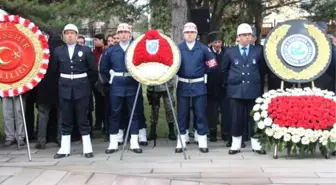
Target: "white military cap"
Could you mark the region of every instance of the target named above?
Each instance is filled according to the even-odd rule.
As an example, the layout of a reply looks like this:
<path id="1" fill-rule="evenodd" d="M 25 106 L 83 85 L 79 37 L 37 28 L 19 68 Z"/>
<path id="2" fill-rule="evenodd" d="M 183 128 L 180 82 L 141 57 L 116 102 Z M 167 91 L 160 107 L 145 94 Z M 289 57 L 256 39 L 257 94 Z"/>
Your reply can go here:
<path id="1" fill-rule="evenodd" d="M 73 24 L 67 24 L 64 28 L 63 30 L 63 34 L 66 30 L 71 30 L 76 32 L 78 34 L 79 31 L 78 30 L 77 26 L 76 26 Z"/>
<path id="2" fill-rule="evenodd" d="M 237 35 L 244 34 L 253 34 L 253 33 L 252 29 L 250 25 L 246 23 L 243 23 L 239 25 L 237 29 Z"/>
<path id="3" fill-rule="evenodd" d="M 120 31 L 127 31 L 131 33 L 131 28 L 129 24 L 125 23 L 122 23 L 118 25 L 117 29 L 117 33 Z"/>
<path id="4" fill-rule="evenodd" d="M 197 27 L 194 23 L 190 22 L 186 23 L 184 26 L 183 33 L 186 32 L 197 32 Z"/>

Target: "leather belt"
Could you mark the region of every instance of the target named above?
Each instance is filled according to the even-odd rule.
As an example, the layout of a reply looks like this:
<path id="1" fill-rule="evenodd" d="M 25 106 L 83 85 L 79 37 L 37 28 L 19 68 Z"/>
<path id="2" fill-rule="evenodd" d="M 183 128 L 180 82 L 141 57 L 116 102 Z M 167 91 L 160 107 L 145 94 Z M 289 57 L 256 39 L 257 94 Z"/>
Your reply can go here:
<path id="1" fill-rule="evenodd" d="M 203 77 L 192 79 L 190 79 L 178 77 L 178 80 L 185 83 L 191 83 L 204 82 L 205 80 L 205 78 Z"/>
<path id="2" fill-rule="evenodd" d="M 60 77 L 70 79 L 75 79 L 87 77 L 87 73 L 75 74 L 66 74 L 62 73 L 61 72 Z"/>

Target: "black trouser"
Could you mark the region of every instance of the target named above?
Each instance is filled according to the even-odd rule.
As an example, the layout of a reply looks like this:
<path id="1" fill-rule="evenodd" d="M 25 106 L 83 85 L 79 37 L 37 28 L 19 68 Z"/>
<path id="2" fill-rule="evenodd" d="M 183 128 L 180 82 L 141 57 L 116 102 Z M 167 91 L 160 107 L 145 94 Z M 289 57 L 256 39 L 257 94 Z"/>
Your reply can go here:
<path id="1" fill-rule="evenodd" d="M 105 111 L 104 110 L 104 98 L 100 92 L 95 88 L 93 90 L 95 101 L 95 123 L 94 127 L 99 128 L 101 128 L 105 117 L 104 116 Z M 108 101 L 107 103 L 109 103 Z"/>
<path id="2" fill-rule="evenodd" d="M 253 128 L 254 124 L 252 116 L 250 116 L 250 113 L 255 103 L 255 99 L 230 99 L 230 104 L 232 119 L 232 136 L 237 137 L 242 135 L 244 131 L 246 124 L 248 124 L 249 135 L 252 136 L 254 135 L 254 130 Z"/>
<path id="3" fill-rule="evenodd" d="M 60 98 L 60 106 L 62 122 L 61 121 L 62 135 L 71 135 L 74 125 L 74 120 L 76 119 L 78 125 L 79 131 L 81 135 L 86 135 L 90 134 L 90 126 L 87 120 L 87 114 L 89 101 L 89 97 L 82 97 L 84 98 L 76 99 L 68 99 Z"/>
<path id="4" fill-rule="evenodd" d="M 232 115 L 230 105 L 230 99 L 226 97 L 223 97 L 221 103 L 221 110 L 220 108 L 221 114 L 221 132 L 223 137 L 227 137 L 224 139 L 230 139 L 231 137 L 231 131 L 232 119 Z"/>
<path id="5" fill-rule="evenodd" d="M 104 122 L 105 132 L 108 137 L 109 134 L 109 128 L 110 112 L 110 105 L 109 101 L 110 103 L 109 92 L 109 88 L 104 88 L 104 103 L 105 101 L 104 106 Z"/>
<path id="6" fill-rule="evenodd" d="M 25 105 L 25 115 L 27 130 L 29 139 L 33 139 L 35 135 L 34 131 L 35 121 L 35 109 L 34 105 L 35 103 L 35 99 L 34 94 L 29 94 L 27 97 Z"/>

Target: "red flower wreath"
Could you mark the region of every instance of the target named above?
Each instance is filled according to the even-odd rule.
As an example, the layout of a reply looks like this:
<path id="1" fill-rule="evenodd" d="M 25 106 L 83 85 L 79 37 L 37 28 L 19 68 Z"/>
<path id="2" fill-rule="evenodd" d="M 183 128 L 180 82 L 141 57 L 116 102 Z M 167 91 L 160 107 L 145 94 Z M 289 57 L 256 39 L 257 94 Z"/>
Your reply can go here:
<path id="1" fill-rule="evenodd" d="M 13 35 L 16 34 L 14 38 L 9 36 L 2 40 L 1 40 L 0 44 L 3 50 L 7 50 L 9 52 L 3 54 L 0 58 L 2 57 L 7 59 L 9 63 L 3 63 L 0 67 L 1 72 L 6 72 L 11 71 L 5 75 L 13 77 L 11 81 L 5 78 L 0 80 L 0 97 L 10 97 L 17 96 L 26 92 L 32 89 L 41 81 L 45 74 L 47 70 L 49 61 L 49 49 L 48 44 L 46 38 L 39 29 L 36 25 L 29 20 L 16 15 L 2 15 L 0 18 L 0 31 Z M 17 28 L 21 26 L 26 29 L 28 28 L 31 33 L 25 32 Z M 24 79 L 28 79 L 28 82 L 24 81 L 25 84 L 21 85 L 19 82 Z M 24 73 L 22 67 L 20 72 L 19 71 L 23 64 L 27 66 Z M 36 38 L 40 43 L 32 43 L 31 40 Z M 14 44 L 21 38 L 23 38 L 18 44 Z M 26 40 L 27 45 L 22 44 Z M 8 59 L 12 54 L 13 58 Z M 17 71 L 12 70 L 16 67 Z M 33 72 L 32 68 L 36 69 Z M 38 68 L 35 66 L 38 65 Z M 20 74 L 18 73 L 23 72 Z"/>
<path id="2" fill-rule="evenodd" d="M 139 42 L 135 48 L 133 58 L 133 63 L 135 66 L 139 66 L 143 63 L 156 62 L 161 63 L 167 66 L 171 66 L 173 63 L 173 55 L 172 50 L 167 40 L 160 36 L 159 32 L 155 30 L 149 30 Z M 155 54 L 151 54 L 147 51 L 146 44 L 146 40 L 158 40 L 158 50 Z"/>
<path id="3" fill-rule="evenodd" d="M 277 96 L 279 97 L 272 98 L 267 110 L 269 117 L 273 119 L 274 123 L 279 125 L 281 127 L 288 127 L 297 128 L 301 127 L 307 129 L 321 130 L 325 130 L 331 128 L 335 124 L 336 120 L 336 102 L 331 99 L 329 99 L 319 96 Z"/>

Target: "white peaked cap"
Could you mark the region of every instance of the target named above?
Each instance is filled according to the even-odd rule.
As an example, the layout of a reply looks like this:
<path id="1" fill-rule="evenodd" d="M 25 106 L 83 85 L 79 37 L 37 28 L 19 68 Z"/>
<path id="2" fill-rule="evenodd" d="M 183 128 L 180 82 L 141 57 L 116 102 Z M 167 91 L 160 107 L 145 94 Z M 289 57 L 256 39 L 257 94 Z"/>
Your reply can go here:
<path id="1" fill-rule="evenodd" d="M 63 34 L 66 30 L 71 30 L 77 32 L 78 33 L 79 32 L 77 26 L 76 26 L 73 24 L 67 24 L 64 28 L 63 30 Z"/>
<path id="2" fill-rule="evenodd" d="M 117 29 L 117 33 L 120 31 L 127 31 L 131 33 L 131 28 L 129 24 L 125 23 L 122 23 L 118 25 Z"/>
<path id="3" fill-rule="evenodd" d="M 191 22 L 189 22 L 184 25 L 183 33 L 186 32 L 199 32 L 197 30 L 197 26 L 193 23 Z"/>
<path id="4" fill-rule="evenodd" d="M 237 29 L 237 35 L 244 34 L 250 34 L 248 33 L 252 34 L 253 33 L 252 29 L 250 25 L 246 23 L 243 23 L 239 25 Z"/>

